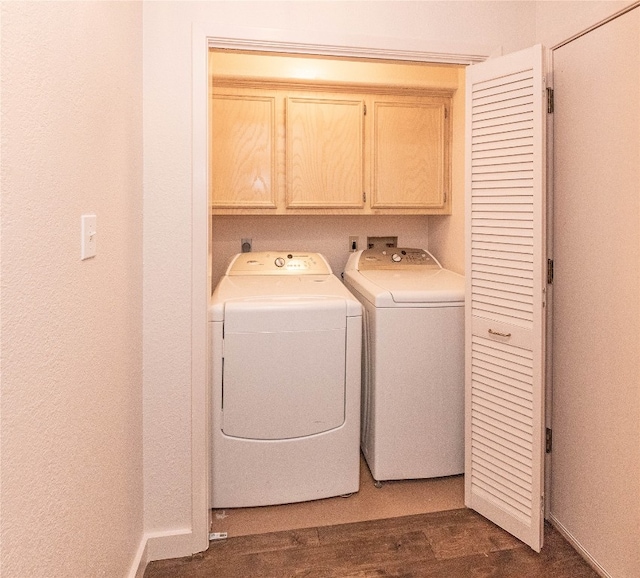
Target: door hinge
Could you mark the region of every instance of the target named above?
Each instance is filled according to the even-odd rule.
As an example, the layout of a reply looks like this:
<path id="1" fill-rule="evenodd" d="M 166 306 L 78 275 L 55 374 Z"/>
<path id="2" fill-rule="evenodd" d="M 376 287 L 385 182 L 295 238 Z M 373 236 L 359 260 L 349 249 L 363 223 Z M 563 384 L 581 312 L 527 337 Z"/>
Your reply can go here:
<path id="1" fill-rule="evenodd" d="M 547 284 L 553 284 L 554 274 L 554 262 L 552 259 L 548 259 L 547 262 Z"/>
<path id="2" fill-rule="evenodd" d="M 363 106 L 363 112 L 366 117 L 367 111 L 367 106 L 365 103 Z"/>
<path id="3" fill-rule="evenodd" d="M 444 108 L 444 118 L 447 119 L 448 117 L 448 109 L 446 108 Z"/>
<path id="4" fill-rule="evenodd" d="M 552 429 L 550 428 L 546 428 L 545 439 L 545 452 L 547 453 L 551 453 L 552 451 Z"/>
<path id="5" fill-rule="evenodd" d="M 546 90 L 547 94 L 547 112 L 551 114 L 552 113 L 554 113 L 554 90 L 548 86 Z"/>
<path id="6" fill-rule="evenodd" d="M 363 203 L 366 203 L 366 192 L 363 191 L 362 200 L 363 198 Z"/>

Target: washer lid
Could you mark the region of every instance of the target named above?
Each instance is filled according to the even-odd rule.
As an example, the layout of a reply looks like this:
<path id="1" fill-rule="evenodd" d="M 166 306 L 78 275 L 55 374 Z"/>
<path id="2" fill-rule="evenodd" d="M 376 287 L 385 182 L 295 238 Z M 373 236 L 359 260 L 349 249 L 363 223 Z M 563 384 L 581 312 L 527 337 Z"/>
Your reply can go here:
<path id="1" fill-rule="evenodd" d="M 395 271 L 374 270 L 360 271 L 360 275 L 372 282 L 381 289 L 376 298 L 376 305 L 381 304 L 379 300 L 387 301 L 382 293 L 386 292 L 393 303 L 441 303 L 464 302 L 465 294 L 465 285 L 463 276 L 445 269 L 424 269 L 420 271 L 409 270 Z"/>

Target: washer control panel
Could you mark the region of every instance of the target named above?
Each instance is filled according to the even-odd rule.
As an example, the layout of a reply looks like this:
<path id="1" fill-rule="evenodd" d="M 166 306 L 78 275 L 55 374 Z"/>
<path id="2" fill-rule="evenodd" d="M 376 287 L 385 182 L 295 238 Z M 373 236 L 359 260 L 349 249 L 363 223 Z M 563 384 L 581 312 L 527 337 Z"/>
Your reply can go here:
<path id="1" fill-rule="evenodd" d="M 426 250 L 413 248 L 394 248 L 384 249 L 369 249 L 362 251 L 358 263 L 358 270 L 382 270 L 405 269 L 417 269 L 421 268 L 440 269 L 441 267 L 437 260 Z"/>
<path id="2" fill-rule="evenodd" d="M 227 276 L 242 275 L 327 275 L 332 274 L 331 267 L 323 256 L 319 253 L 269 251 L 265 252 L 258 252 L 240 253 L 233 258 L 226 272 Z"/>

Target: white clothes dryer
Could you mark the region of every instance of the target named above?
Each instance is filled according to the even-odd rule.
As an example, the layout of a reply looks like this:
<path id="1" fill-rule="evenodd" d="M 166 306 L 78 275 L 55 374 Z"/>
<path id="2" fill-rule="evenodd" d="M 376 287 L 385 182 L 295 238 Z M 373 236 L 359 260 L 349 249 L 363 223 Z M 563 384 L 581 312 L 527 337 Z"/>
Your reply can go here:
<path id="1" fill-rule="evenodd" d="M 212 456 L 211 501 L 213 508 L 230 508 L 298 502 L 357 492 L 359 488 L 359 447 L 362 325 L 362 307 L 334 274 L 322 255 L 315 253 L 277 252 L 238 253 L 213 292 L 209 313 L 210 339 L 212 347 Z"/>
<path id="2" fill-rule="evenodd" d="M 361 447 L 373 477 L 376 481 L 437 477 L 461 474 L 464 467 L 464 277 L 442 267 L 427 250 L 394 248 L 390 249 L 371 249 L 353 253 L 348 260 L 344 274 L 344 283 L 364 306 L 364 345 Z"/>

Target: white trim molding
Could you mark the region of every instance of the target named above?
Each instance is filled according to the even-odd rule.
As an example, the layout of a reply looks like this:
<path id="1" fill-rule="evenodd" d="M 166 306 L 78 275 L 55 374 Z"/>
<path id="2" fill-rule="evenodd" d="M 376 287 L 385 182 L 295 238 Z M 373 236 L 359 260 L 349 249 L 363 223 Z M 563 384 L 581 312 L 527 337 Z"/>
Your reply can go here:
<path id="1" fill-rule="evenodd" d="M 386 37 L 373 37 L 358 35 L 342 35 L 335 37 L 323 30 L 322 35 L 312 34 L 307 31 L 302 36 L 299 32 L 262 28 L 242 28 L 230 29 L 226 26 L 223 34 L 218 34 L 213 26 L 208 38 L 210 47 L 239 50 L 348 57 L 405 61 L 442 63 L 467 65 L 483 61 L 492 56 L 501 55 L 502 47 L 475 46 L 456 44 L 438 45 L 425 49 L 422 39 Z"/>
<path id="2" fill-rule="evenodd" d="M 147 545 L 147 536 L 145 535 L 142 539 L 130 568 L 127 578 L 143 578 L 146 567 L 149 561 L 149 557 Z"/>
<path id="3" fill-rule="evenodd" d="M 178 531 L 152 532 L 144 534 L 129 571 L 127 578 L 143 578 L 147 566 L 150 561 L 182 557 L 190 555 L 193 550 L 193 544 L 197 543 L 194 537 L 194 533 L 189 529 L 176 530 Z M 201 548 L 195 551 L 201 551 L 207 548 Z M 207 546 L 208 544 L 208 533 L 207 535 Z"/>
<path id="4" fill-rule="evenodd" d="M 208 320 L 208 308 L 210 293 L 210 217 L 208 197 L 208 64 L 209 36 L 205 31 L 194 25 L 192 32 L 192 88 L 192 283 L 191 400 L 192 510 L 193 542 L 189 554 L 205 550 L 209 547 L 210 515 L 210 501 L 209 497 L 211 456 L 209 420 L 210 416 Z"/>
<path id="5" fill-rule="evenodd" d="M 588 27 L 552 46 L 550 50 L 556 50 L 585 35 L 604 25 L 636 8 L 640 7 L 640 1 L 635 1 L 618 11 L 612 14 Z"/>
<path id="6" fill-rule="evenodd" d="M 586 549 L 556 517 L 551 513 L 548 518 L 549 521 L 555 528 L 598 574 L 604 578 L 613 578 L 595 559 Z"/>

